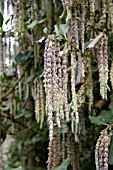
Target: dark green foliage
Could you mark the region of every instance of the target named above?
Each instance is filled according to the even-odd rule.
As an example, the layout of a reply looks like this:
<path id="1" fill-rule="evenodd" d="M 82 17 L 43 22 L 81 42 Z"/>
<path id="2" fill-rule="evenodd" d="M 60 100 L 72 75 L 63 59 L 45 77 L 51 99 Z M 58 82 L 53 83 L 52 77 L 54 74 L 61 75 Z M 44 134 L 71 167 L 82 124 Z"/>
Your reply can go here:
<path id="1" fill-rule="evenodd" d="M 27 64 L 25 63 L 34 57 L 33 51 L 25 51 L 27 52 L 17 54 L 15 58 L 15 60 L 17 63 L 18 64 L 22 65 Z"/>
<path id="2" fill-rule="evenodd" d="M 6 165 L 3 170 L 23 170 L 22 166 L 20 166 L 17 168 L 12 168 L 11 166 L 7 165 Z"/>
<path id="3" fill-rule="evenodd" d="M 33 112 L 32 111 L 27 109 L 23 109 L 21 113 L 21 114 L 18 115 L 14 118 L 17 119 L 18 119 L 22 117 L 28 118 L 32 116 L 33 114 Z"/>
<path id="4" fill-rule="evenodd" d="M 33 22 L 28 25 L 27 24 L 27 28 L 32 29 L 38 24 L 41 24 L 45 22 L 46 20 L 46 18 L 43 19 L 39 21 L 35 20 Z"/>

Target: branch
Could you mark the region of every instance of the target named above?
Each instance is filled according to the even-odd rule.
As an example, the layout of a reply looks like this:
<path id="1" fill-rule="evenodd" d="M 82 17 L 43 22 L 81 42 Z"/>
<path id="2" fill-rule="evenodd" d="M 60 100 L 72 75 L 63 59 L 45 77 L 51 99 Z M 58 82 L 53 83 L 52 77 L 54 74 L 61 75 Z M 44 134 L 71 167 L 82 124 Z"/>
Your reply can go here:
<path id="1" fill-rule="evenodd" d="M 2 116 L 9 120 L 13 123 L 16 123 L 24 127 L 25 128 L 29 128 L 21 122 L 17 121 L 14 117 L 14 116 L 7 113 L 4 113 L 3 111 Z"/>
<path id="2" fill-rule="evenodd" d="M 7 93 L 6 91 L 6 94 L 0 99 L 4 99 L 5 98 L 11 93 L 18 83 L 22 78 L 24 75 L 27 69 L 27 67 L 29 64 L 29 62 L 26 66 L 25 70 L 23 70 L 23 72 L 19 79 L 18 78 L 12 88 L 9 89 Z"/>
<path id="3" fill-rule="evenodd" d="M 9 120 L 13 123 L 17 124 L 25 128 L 26 129 L 18 133 L 21 133 L 29 130 L 33 132 L 34 134 L 35 132 L 35 130 L 33 128 L 38 124 L 36 124 L 31 127 L 26 126 L 26 125 L 21 122 L 17 120 L 16 120 L 14 116 L 7 113 L 2 113 L 2 116 Z"/>
<path id="4" fill-rule="evenodd" d="M 91 58 L 91 54 L 85 53 L 84 53 L 78 48 L 69 41 L 67 37 L 65 37 L 65 39 L 69 45 L 71 45 L 75 50 L 77 52 L 81 54 L 81 56 L 88 58 Z M 93 54 L 92 57 L 94 57 Z"/>

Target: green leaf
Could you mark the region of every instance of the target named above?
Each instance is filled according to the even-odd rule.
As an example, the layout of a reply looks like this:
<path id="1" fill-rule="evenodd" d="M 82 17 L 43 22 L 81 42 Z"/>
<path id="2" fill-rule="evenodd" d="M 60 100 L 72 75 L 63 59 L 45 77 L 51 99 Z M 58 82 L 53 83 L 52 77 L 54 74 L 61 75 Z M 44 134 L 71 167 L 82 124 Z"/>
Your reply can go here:
<path id="1" fill-rule="evenodd" d="M 8 18 L 5 22 L 6 26 L 10 20 L 10 18 Z"/>
<path id="2" fill-rule="evenodd" d="M 113 105 L 112 102 L 109 106 L 109 110 L 110 108 L 112 115 L 113 113 Z"/>
<path id="3" fill-rule="evenodd" d="M 2 29 L 3 21 L 3 16 L 1 12 L 0 13 L 0 26 Z"/>
<path id="4" fill-rule="evenodd" d="M 113 135 L 111 138 L 110 147 L 109 145 L 109 150 L 108 161 L 110 165 L 113 165 Z"/>
<path id="5" fill-rule="evenodd" d="M 23 170 L 22 166 L 20 166 L 16 168 L 12 168 L 11 166 L 7 165 L 5 165 L 4 170 Z"/>
<path id="6" fill-rule="evenodd" d="M 68 129 L 69 129 L 67 125 L 68 124 L 62 124 L 60 130 L 61 133 L 67 133 Z"/>
<path id="7" fill-rule="evenodd" d="M 68 24 L 60 24 L 59 27 L 59 34 L 64 35 L 64 37 L 67 33 L 69 29 L 69 28 Z"/>
<path id="8" fill-rule="evenodd" d="M 90 121 L 95 124 L 100 125 L 106 125 L 113 122 L 113 113 L 109 110 L 110 111 L 102 110 L 100 114 L 98 114 L 100 115 L 96 117 L 94 116 L 89 116 Z"/>
<path id="9" fill-rule="evenodd" d="M 0 107 L 0 111 L 8 111 L 9 109 L 9 107 Z"/>
<path id="10" fill-rule="evenodd" d="M 85 49 L 91 42 L 92 41 L 87 41 L 86 43 L 85 41 Z"/>
<path id="11" fill-rule="evenodd" d="M 0 33 L 3 33 L 3 29 L 1 27 L 0 29 Z"/>
<path id="12" fill-rule="evenodd" d="M 49 33 L 47 28 L 46 26 L 43 30 L 43 31 L 47 36 Z"/>
<path id="13" fill-rule="evenodd" d="M 68 24 L 60 24 L 59 26 L 55 25 L 54 27 L 54 31 L 57 35 L 61 34 L 60 35 L 66 36 L 67 32 L 68 32 L 69 28 Z"/>
<path id="14" fill-rule="evenodd" d="M 27 61 L 32 58 L 34 57 L 33 52 L 34 51 L 26 51 L 26 52 L 22 54 L 23 53 L 18 53 L 15 58 L 15 60 L 17 63 L 18 64 L 22 64 L 22 65 L 26 63 L 26 61 Z"/>
<path id="15" fill-rule="evenodd" d="M 31 24 L 27 25 L 27 28 L 33 29 L 36 25 L 37 24 L 37 20 L 34 20 Z"/>
<path id="16" fill-rule="evenodd" d="M 57 40 L 61 40 L 65 38 L 61 35 L 59 35 L 55 36 L 56 41 Z"/>
<path id="17" fill-rule="evenodd" d="M 15 119 L 18 119 L 22 117 L 28 118 L 32 116 L 33 114 L 34 113 L 30 110 L 26 109 L 24 109 L 19 115 L 15 116 Z"/>
<path id="18" fill-rule="evenodd" d="M 33 29 L 37 24 L 41 24 L 44 23 L 47 19 L 48 18 L 45 18 L 39 21 L 35 20 L 30 24 L 26 26 L 28 27 L 26 28 Z"/>
<path id="19" fill-rule="evenodd" d="M 109 38 L 109 42 L 113 42 L 113 36 L 112 34 Z"/>
<path id="20" fill-rule="evenodd" d="M 37 24 L 41 24 L 45 22 L 47 19 L 48 18 L 44 18 L 44 19 L 37 21 Z"/>
<path id="21" fill-rule="evenodd" d="M 70 161 L 67 157 L 67 159 L 65 159 L 61 165 L 56 168 L 52 168 L 51 170 L 67 170 L 68 166 L 70 165 Z"/>
<path id="22" fill-rule="evenodd" d="M 14 99 L 17 103 L 20 103 L 21 101 L 22 100 L 18 97 L 20 96 L 15 96 Z"/>
<path id="23" fill-rule="evenodd" d="M 102 117 L 100 116 L 96 117 L 92 116 L 89 116 L 89 118 L 91 122 L 92 123 L 98 125 L 105 125 L 105 122 L 102 121 Z"/>
<path id="24" fill-rule="evenodd" d="M 26 109 L 23 113 L 24 117 L 28 118 L 32 116 L 33 114 L 34 113 L 30 110 Z"/>

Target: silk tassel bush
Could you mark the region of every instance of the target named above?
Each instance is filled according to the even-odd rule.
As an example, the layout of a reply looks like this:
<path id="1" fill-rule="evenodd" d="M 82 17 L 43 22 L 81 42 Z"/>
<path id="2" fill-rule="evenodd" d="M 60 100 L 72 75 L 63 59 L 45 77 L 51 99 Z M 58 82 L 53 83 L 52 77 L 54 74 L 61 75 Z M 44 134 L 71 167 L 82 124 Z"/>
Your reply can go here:
<path id="1" fill-rule="evenodd" d="M 46 8 L 41 9 L 45 1 L 41 2 L 41 4 L 35 0 L 34 1 L 30 0 L 27 5 L 25 0 L 17 0 L 17 2 L 13 2 L 13 17 L 12 21 L 13 25 L 12 29 L 8 32 L 0 33 L 0 76 L 1 82 L 0 95 L 0 99 L 7 100 L 6 106 L 9 105 L 11 116 L 13 112 L 19 111 L 22 105 L 30 96 L 31 90 L 34 101 L 34 110 L 37 123 L 40 123 L 40 128 L 43 128 L 44 121 L 46 118 L 49 128 L 49 139 L 47 167 L 47 170 L 50 170 L 56 167 L 67 158 L 70 160 L 73 170 L 80 169 L 79 159 L 80 155 L 77 153 L 80 153 L 81 143 L 84 145 L 84 140 L 81 139 L 84 132 L 83 127 L 88 118 L 95 110 L 95 101 L 97 100 L 94 94 L 100 92 L 99 96 L 101 101 L 102 100 L 108 101 L 109 97 L 108 89 L 110 90 L 108 84 L 110 85 L 113 91 L 113 62 L 109 53 L 109 38 L 113 32 L 113 2 L 110 0 L 92 0 L 88 1 L 84 0 L 61 0 L 60 4 L 65 13 L 60 16 L 55 17 L 53 23 L 57 27 L 46 30 L 47 25 L 49 21 L 47 14 Z M 11 93 L 13 97 L 19 96 L 20 103 L 15 100 L 10 102 L 3 95 L 7 88 L 3 90 L 2 77 L 4 72 L 3 68 L 5 65 L 4 59 L 7 55 L 8 51 L 8 58 L 10 61 L 10 67 L 12 68 L 11 60 L 15 60 L 11 53 L 11 34 L 18 43 L 18 51 L 22 58 L 24 53 L 30 49 L 33 54 L 30 58 L 25 54 L 25 65 L 23 63 L 17 61 L 14 73 L 14 81 L 17 76 L 17 83 L 14 88 L 14 93 Z M 96 170 L 108 170 L 108 154 L 111 137 L 112 135 L 108 129 L 103 129 L 96 143 L 95 154 L 95 158 Z M 22 66 L 25 66 L 29 59 L 32 69 L 24 70 Z M 57 2 L 53 1 L 46 1 L 52 3 L 52 9 L 56 6 Z M 42 70 L 44 64 L 44 69 L 40 75 L 38 69 Z M 98 89 L 96 88 L 97 92 L 95 92 L 95 86 L 98 85 Z M 57 10 L 55 10 L 53 14 L 57 14 Z M 13 69 L 9 72 L 13 75 Z M 45 37 L 40 38 L 43 34 Z M 60 29 L 64 26 L 64 30 Z M 26 41 L 23 40 L 26 36 Z M 64 34 L 66 28 L 67 32 Z M 7 42 L 7 35 L 9 41 Z M 111 66 L 109 63 L 111 60 Z M 95 73 L 97 76 L 95 79 Z M 26 10 L 27 12 L 27 18 L 26 15 Z"/>

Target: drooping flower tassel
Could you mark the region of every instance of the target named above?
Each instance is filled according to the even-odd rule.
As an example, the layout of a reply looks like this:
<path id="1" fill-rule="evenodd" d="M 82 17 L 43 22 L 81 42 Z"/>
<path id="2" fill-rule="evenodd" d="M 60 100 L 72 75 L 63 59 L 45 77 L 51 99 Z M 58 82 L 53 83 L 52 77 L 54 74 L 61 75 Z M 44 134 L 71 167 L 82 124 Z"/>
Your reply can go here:
<path id="1" fill-rule="evenodd" d="M 109 133 L 108 135 L 107 129 L 104 129 L 101 133 L 101 134 L 98 139 L 96 144 L 95 153 L 95 158 L 96 170 L 108 170 L 108 149 L 110 142 L 112 134 L 113 133 Z"/>
<path id="2" fill-rule="evenodd" d="M 104 100 L 104 71 L 103 58 L 103 40 L 101 40 L 99 49 L 98 60 L 98 65 L 99 75 L 100 89 L 100 94 Z"/>
<path id="3" fill-rule="evenodd" d="M 106 35 L 104 35 L 104 41 L 103 54 L 103 58 L 104 62 L 103 60 L 104 70 L 104 99 L 108 100 L 107 99 L 107 95 L 108 83 L 108 71 L 109 73 L 108 64 L 108 39 Z"/>
<path id="4" fill-rule="evenodd" d="M 110 71 L 110 80 L 112 88 L 113 91 L 113 62 L 112 60 Z"/>
<path id="5" fill-rule="evenodd" d="M 67 94 L 68 92 L 68 87 L 67 89 L 68 82 L 67 67 L 68 60 L 66 59 L 68 59 L 68 55 L 67 44 L 65 44 L 65 47 L 63 51 L 62 60 L 62 70 L 63 74 L 62 72 L 63 86 L 63 95 L 64 105 L 64 109 L 66 120 L 67 121 L 69 121 L 69 113 L 68 98 Z"/>

